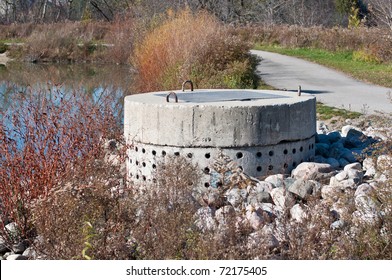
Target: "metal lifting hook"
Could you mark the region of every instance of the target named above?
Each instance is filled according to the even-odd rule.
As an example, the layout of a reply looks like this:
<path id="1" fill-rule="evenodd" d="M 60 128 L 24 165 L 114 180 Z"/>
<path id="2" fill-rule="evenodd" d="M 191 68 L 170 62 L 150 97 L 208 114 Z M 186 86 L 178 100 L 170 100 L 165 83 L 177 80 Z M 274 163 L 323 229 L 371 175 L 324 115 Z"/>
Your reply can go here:
<path id="1" fill-rule="evenodd" d="M 175 100 L 175 103 L 178 103 L 178 98 L 175 92 L 169 92 L 167 96 L 166 97 L 166 102 L 170 102 L 170 96 L 174 96 Z"/>
<path id="2" fill-rule="evenodd" d="M 186 80 L 188 81 L 184 81 L 182 85 L 182 91 L 185 91 L 185 85 L 188 83 L 190 83 L 191 89 L 192 92 L 193 90 L 193 82 L 190 80 Z"/>

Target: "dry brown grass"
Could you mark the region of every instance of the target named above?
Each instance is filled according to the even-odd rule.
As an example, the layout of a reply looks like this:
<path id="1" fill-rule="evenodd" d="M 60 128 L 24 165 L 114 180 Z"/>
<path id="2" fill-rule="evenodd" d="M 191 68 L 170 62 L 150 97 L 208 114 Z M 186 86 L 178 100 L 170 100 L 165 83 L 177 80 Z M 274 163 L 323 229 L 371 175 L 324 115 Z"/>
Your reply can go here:
<path id="1" fill-rule="evenodd" d="M 147 34 L 145 38 L 136 47 L 132 62 L 138 70 L 137 91 L 142 92 L 161 90 L 176 89 L 186 80 L 191 79 L 198 88 L 209 87 L 213 88 L 224 87 L 255 87 L 255 77 L 253 73 L 254 61 L 248 53 L 250 45 L 239 38 L 231 34 L 229 29 L 223 26 L 217 19 L 210 15 L 202 12 L 194 15 L 187 10 L 177 14 L 169 16 L 167 20 Z"/>

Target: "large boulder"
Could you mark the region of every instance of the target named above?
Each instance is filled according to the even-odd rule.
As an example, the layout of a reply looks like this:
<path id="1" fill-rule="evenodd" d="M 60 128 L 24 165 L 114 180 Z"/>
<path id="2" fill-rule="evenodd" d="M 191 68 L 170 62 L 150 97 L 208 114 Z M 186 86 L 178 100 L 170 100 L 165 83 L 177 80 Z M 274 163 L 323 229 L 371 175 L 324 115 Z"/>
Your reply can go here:
<path id="1" fill-rule="evenodd" d="M 288 208 L 291 208 L 295 203 L 295 199 L 293 195 L 288 191 L 284 188 L 276 188 L 272 190 L 270 194 L 275 205 L 281 210 Z"/>
<path id="2" fill-rule="evenodd" d="M 316 185 L 318 184 L 318 183 L 312 180 L 308 180 L 298 179 L 288 188 L 288 191 L 294 194 L 300 198 L 303 199 L 307 199 L 309 195 L 314 194 L 317 187 Z"/>
<path id="3" fill-rule="evenodd" d="M 329 178 L 334 175 L 334 169 L 330 164 L 320 163 L 309 162 L 305 162 L 300 164 L 292 171 L 292 177 L 296 179 L 311 180 L 318 180 L 325 179 Z"/>

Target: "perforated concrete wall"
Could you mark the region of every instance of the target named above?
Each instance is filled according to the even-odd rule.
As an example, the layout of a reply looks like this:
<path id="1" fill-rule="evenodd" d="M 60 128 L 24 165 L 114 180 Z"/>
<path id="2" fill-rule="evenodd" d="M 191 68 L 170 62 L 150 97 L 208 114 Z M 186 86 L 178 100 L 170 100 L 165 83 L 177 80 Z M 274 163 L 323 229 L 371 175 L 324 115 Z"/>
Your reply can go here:
<path id="1" fill-rule="evenodd" d="M 127 142 L 131 147 L 128 151 L 127 170 L 129 179 L 135 184 L 143 184 L 154 181 L 158 164 L 163 164 L 169 156 L 183 156 L 199 166 L 204 175 L 201 184 L 208 187 L 214 183 L 210 175 L 213 162 L 220 153 L 229 156 L 246 173 L 251 176 L 256 177 L 279 173 L 288 173 L 301 162 L 313 160 L 316 128 L 315 97 L 307 95 L 299 96 L 295 93 L 278 91 L 234 90 L 200 90 L 192 92 L 183 92 L 175 91 L 167 101 L 168 92 L 157 92 L 125 97 L 125 108 L 124 129 Z M 176 104 L 174 96 L 179 100 Z"/>

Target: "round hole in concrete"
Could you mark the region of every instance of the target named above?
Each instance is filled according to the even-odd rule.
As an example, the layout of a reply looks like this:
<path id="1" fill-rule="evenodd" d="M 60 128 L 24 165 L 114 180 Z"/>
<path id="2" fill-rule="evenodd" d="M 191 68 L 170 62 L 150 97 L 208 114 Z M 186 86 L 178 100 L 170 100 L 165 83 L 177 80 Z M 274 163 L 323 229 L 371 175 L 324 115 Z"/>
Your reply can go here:
<path id="1" fill-rule="evenodd" d="M 283 152 L 286 156 L 288 154 L 288 150 L 286 149 L 285 148 Z"/>
<path id="2" fill-rule="evenodd" d="M 188 153 L 187 156 L 188 158 L 192 158 L 193 156 L 193 154 L 192 153 Z"/>
<path id="3" fill-rule="evenodd" d="M 135 151 L 138 152 L 138 147 L 135 147 Z"/>
<path id="4" fill-rule="evenodd" d="M 138 167 L 139 163 L 137 160 L 135 163 Z"/>
<path id="5" fill-rule="evenodd" d="M 205 182 L 204 186 L 207 188 L 209 188 L 210 184 L 207 182 Z"/>
<path id="6" fill-rule="evenodd" d="M 210 169 L 207 167 L 204 168 L 204 173 L 207 174 L 211 173 L 210 172 Z"/>
<path id="7" fill-rule="evenodd" d="M 314 144 L 311 144 L 311 148 L 314 149 Z"/>
<path id="8" fill-rule="evenodd" d="M 146 163 L 144 162 L 142 162 L 142 166 L 145 167 L 146 167 Z"/>
<path id="9" fill-rule="evenodd" d="M 174 155 L 176 156 L 180 156 L 180 152 L 175 152 Z"/>
<path id="10" fill-rule="evenodd" d="M 300 152 L 303 152 L 303 147 L 301 145 L 300 150 Z"/>
<path id="11" fill-rule="evenodd" d="M 132 164 L 132 159 L 129 159 L 129 163 Z"/>
<path id="12" fill-rule="evenodd" d="M 145 153 L 146 151 L 143 147 L 142 149 L 142 153 Z"/>
<path id="13" fill-rule="evenodd" d="M 296 154 L 296 150 L 295 147 L 292 151 L 293 154 Z"/>
<path id="14" fill-rule="evenodd" d="M 162 152 L 162 156 L 166 156 L 166 151 L 163 150 Z"/>
<path id="15" fill-rule="evenodd" d="M 136 179 L 139 179 L 139 175 L 136 175 Z"/>
<path id="16" fill-rule="evenodd" d="M 269 156 L 273 156 L 274 155 L 274 151 L 270 150 L 272 151 L 269 151 Z"/>
<path id="17" fill-rule="evenodd" d="M 256 170 L 259 172 L 263 171 L 262 170 L 262 167 L 261 166 L 257 166 Z"/>
<path id="18" fill-rule="evenodd" d="M 142 176 L 143 181 L 146 181 L 146 176 Z"/>
<path id="19" fill-rule="evenodd" d="M 152 180 L 153 183 L 156 183 L 157 181 L 154 177 Z"/>
<path id="20" fill-rule="evenodd" d="M 256 156 L 260 158 L 262 155 L 262 153 L 261 152 L 257 152 L 256 155 Z"/>
<path id="21" fill-rule="evenodd" d="M 243 157 L 243 153 L 242 152 L 238 152 L 236 155 L 237 159 L 239 159 Z"/>
<path id="22" fill-rule="evenodd" d="M 155 156 L 156 155 L 156 151 L 154 150 L 152 150 L 152 155 Z"/>
<path id="23" fill-rule="evenodd" d="M 152 164 L 152 168 L 155 169 L 156 169 L 156 165 L 154 164 Z"/>
<path id="24" fill-rule="evenodd" d="M 309 143 L 309 150 L 311 150 L 311 145 Z"/>
<path id="25" fill-rule="evenodd" d="M 205 158 L 209 159 L 211 157 L 210 153 L 206 153 L 205 156 Z"/>
<path id="26" fill-rule="evenodd" d="M 273 168 L 273 165 L 269 165 L 268 168 L 269 170 L 273 170 L 274 166 Z"/>

